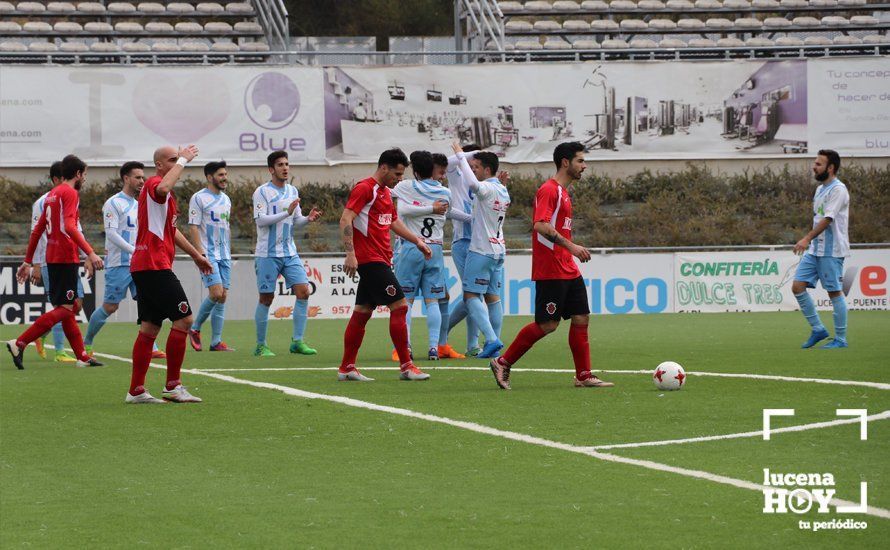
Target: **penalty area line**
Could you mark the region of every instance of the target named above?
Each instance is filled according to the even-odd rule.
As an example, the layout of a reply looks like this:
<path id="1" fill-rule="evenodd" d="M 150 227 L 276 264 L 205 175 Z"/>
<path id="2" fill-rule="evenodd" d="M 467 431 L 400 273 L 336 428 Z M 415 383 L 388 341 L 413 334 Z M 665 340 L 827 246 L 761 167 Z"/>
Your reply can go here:
<path id="1" fill-rule="evenodd" d="M 351 407 L 385 413 L 453 427 L 480 434 L 587 456 L 603 461 L 636 466 L 656 471 L 669 473 L 759 492 L 764 491 L 764 486 L 751 482 L 699 470 L 694 470 L 651 461 L 630 458 L 521 433 L 498 429 L 473 422 L 458 420 L 397 407 L 377 404 L 343 396 L 317 393 L 277 384 L 247 380 L 219 373 L 184 368 L 182 372 L 240 385 L 276 391 L 294 397 L 331 402 Z M 865 514 L 890 520 L 890 510 L 872 506 L 868 506 Z M 97 356 L 132 364 L 130 359 L 114 355 L 97 353 Z M 833 498 L 830 502 L 835 506 L 858 506 L 854 502 Z M 165 365 L 151 364 L 154 368 L 166 369 Z"/>

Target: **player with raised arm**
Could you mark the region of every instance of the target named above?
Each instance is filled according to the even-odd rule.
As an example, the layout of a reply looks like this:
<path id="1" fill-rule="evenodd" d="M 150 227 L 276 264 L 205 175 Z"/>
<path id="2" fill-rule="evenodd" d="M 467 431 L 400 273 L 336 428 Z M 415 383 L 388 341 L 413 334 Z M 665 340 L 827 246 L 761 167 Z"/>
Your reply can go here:
<path id="1" fill-rule="evenodd" d="M 464 280 L 464 270 L 472 236 L 472 214 L 475 195 L 464 180 L 459 169 L 459 160 L 456 154 L 447 158 L 446 177 L 448 181 L 448 187 L 452 194 L 452 226 L 453 230 L 451 255 L 462 284 Z M 467 355 L 475 356 L 482 351 L 478 344 L 478 338 L 479 330 L 472 318 L 468 317 L 466 303 L 461 299 L 456 301 L 449 314 L 448 331 L 465 319 L 467 332 Z M 472 162 L 473 157 L 481 150 L 474 143 L 461 147 L 468 161 Z"/>
<path id="2" fill-rule="evenodd" d="M 376 306 L 384 305 L 390 309 L 389 329 L 391 338 L 400 358 L 400 379 L 405 380 L 425 380 L 430 377 L 414 365 L 410 356 L 406 322 L 408 304 L 391 266 L 392 252 L 390 241 L 390 231 L 417 247 L 426 261 L 432 257 L 432 251 L 421 237 L 411 232 L 399 218 L 392 201 L 390 189 L 401 180 L 409 161 L 401 149 L 389 149 L 380 155 L 376 173 L 354 185 L 340 220 L 340 229 L 346 256 L 342 270 L 350 277 L 360 275 L 354 309 L 344 334 L 344 353 L 338 373 L 338 381 L 372 381 L 356 369 L 356 361 L 365 331 L 365 327 Z"/>
<path id="3" fill-rule="evenodd" d="M 51 330 L 54 325 L 60 322 L 77 359 L 76 366 L 81 367 L 102 365 L 86 353 L 76 316 L 83 304 L 78 296 L 80 259 L 78 248 L 87 255 L 85 266 L 89 277 L 103 268 L 103 261 L 94 251 L 81 232 L 79 222 L 79 191 L 85 180 L 87 165 L 75 155 L 68 155 L 61 162 L 62 181 L 51 190 L 45 198 L 42 212 L 30 236 L 25 260 L 18 268 L 16 277 L 20 285 L 31 278 L 33 258 L 41 237 L 46 234 L 46 261 L 50 300 L 54 308 L 40 316 L 29 328 L 16 339 L 8 341 L 6 345 L 16 367 L 23 370 L 23 353 L 26 346 Z"/>
<path id="4" fill-rule="evenodd" d="M 575 369 L 574 386 L 579 387 L 611 387 L 612 383 L 602 381 L 591 373 L 588 335 L 589 313 L 589 302 L 583 278 L 574 258 L 587 263 L 591 258 L 589 250 L 571 241 L 572 219 L 572 202 L 566 187 L 572 182 L 579 180 L 586 169 L 583 144 L 577 142 L 563 142 L 556 147 L 553 156 L 557 171 L 554 176 L 539 187 L 535 197 L 532 240 L 532 278 L 535 282 L 535 321 L 522 328 L 513 342 L 502 356 L 489 362 L 496 382 L 501 389 L 510 389 L 510 369 L 538 340 L 557 329 L 561 319 L 571 319 L 568 342 L 572 353 Z"/>
<path id="5" fill-rule="evenodd" d="M 87 352 L 93 354 L 93 341 L 110 316 L 118 310 L 120 302 L 125 298 L 128 290 L 132 298 L 136 300 L 136 288 L 130 272 L 130 260 L 135 248 L 137 233 L 137 198 L 141 190 L 145 180 L 143 163 L 130 161 L 123 164 L 119 172 L 122 183 L 122 190 L 107 200 L 103 206 L 103 221 L 105 232 L 105 288 L 102 306 L 97 308 L 90 317 L 84 341 Z M 160 359 L 166 358 L 166 354 L 154 346 L 151 358 Z"/>
<path id="6" fill-rule="evenodd" d="M 453 148 L 458 159 L 462 180 L 475 195 L 472 214 L 472 235 L 464 269 L 463 290 L 468 315 L 487 339 L 485 345 L 476 357 L 483 358 L 496 357 L 503 345 L 500 339 L 503 311 L 500 295 L 503 276 L 503 266 L 506 250 L 502 227 L 510 204 L 510 197 L 505 185 L 494 175 L 498 173 L 499 160 L 493 152 L 476 152 L 474 159 L 474 168 L 470 165 L 458 142 L 453 142 Z"/>
<path id="7" fill-rule="evenodd" d="M 231 200 L 225 192 L 227 185 L 227 166 L 225 161 L 208 162 L 204 167 L 206 187 L 191 197 L 189 207 L 189 225 L 191 240 L 198 252 L 208 259 L 214 268 L 210 275 L 203 275 L 202 280 L 209 293 L 201 305 L 189 333 L 190 344 L 197 352 L 202 350 L 200 331 L 204 322 L 210 316 L 212 333 L 210 351 L 235 351 L 225 344 L 222 339 L 227 293 L 230 286 L 231 260 L 231 233 L 230 228 Z"/>
<path id="8" fill-rule="evenodd" d="M 428 346 L 428 360 L 437 360 L 442 319 L 439 302 L 445 298 L 443 239 L 444 226 L 450 199 L 450 191 L 433 178 L 433 165 L 432 154 L 426 151 L 411 152 L 410 161 L 416 179 L 400 181 L 391 192 L 396 201 L 398 216 L 412 233 L 419 235 L 432 251 L 432 258 L 427 260 L 417 247 L 408 245 L 400 246 L 394 257 L 395 273 L 408 302 L 408 312 L 406 323 L 410 342 L 410 315 L 415 296 L 422 295 L 427 308 Z"/>
<path id="9" fill-rule="evenodd" d="M 843 266 L 845 258 L 850 256 L 849 232 L 849 213 L 850 197 L 846 185 L 837 178 L 841 160 L 839 154 L 832 150 L 820 150 L 814 162 L 813 171 L 815 179 L 819 182 L 813 201 L 813 219 L 812 230 L 796 243 L 793 249 L 796 254 L 803 255 L 794 277 L 792 291 L 800 306 L 801 311 L 812 328 L 811 335 L 801 348 L 808 349 L 830 336 L 819 317 L 807 288 L 814 288 L 817 280 L 827 292 L 833 307 L 834 339 L 819 349 L 847 348 L 847 306 L 843 290 Z"/>
<path id="10" fill-rule="evenodd" d="M 212 272 L 213 266 L 189 242 L 176 226 L 178 208 L 173 190 L 186 165 L 197 156 L 198 150 L 193 144 L 181 150 L 168 146 L 157 149 L 154 154 L 156 174 L 146 180 L 138 198 L 137 213 L 138 218 L 136 245 L 131 260 L 130 269 L 137 291 L 136 297 L 140 327 L 133 349 L 131 384 L 125 399 L 125 403 L 142 404 L 164 403 L 149 394 L 144 386 L 154 344 L 164 320 L 169 319 L 173 324 L 166 342 L 167 365 L 165 386 L 162 395 L 163 399 L 172 402 L 201 402 L 200 398 L 193 395 L 180 383 L 181 369 L 185 354 L 188 330 L 192 323 L 192 313 L 188 300 L 180 282 L 172 270 L 173 257 L 177 246 L 192 258 L 201 273 L 206 275 Z"/>
<path id="11" fill-rule="evenodd" d="M 257 188 L 253 195 L 253 214 L 257 229 L 257 237 L 255 265 L 259 298 L 255 313 L 257 342 L 253 355 L 263 357 L 275 356 L 266 343 L 269 310 L 274 298 L 277 279 L 281 275 L 296 297 L 293 313 L 293 332 L 289 352 L 297 354 L 314 355 L 318 352 L 303 341 L 308 315 L 308 301 L 311 291 L 304 265 L 298 254 L 293 235 L 293 231 L 319 219 L 323 212 L 313 207 L 307 217 L 303 215 L 297 188 L 289 183 L 289 163 L 286 151 L 275 151 L 267 156 L 267 164 L 271 177 L 270 181 Z"/>
<path id="12" fill-rule="evenodd" d="M 40 238 L 34 254 L 31 276 L 31 284 L 39 286 L 43 286 L 48 300 L 50 296 L 48 270 L 45 262 L 46 254 L 46 234 L 44 233 Z M 61 323 L 56 323 L 51 330 L 55 352 L 54 357 L 54 362 L 74 362 L 77 360 L 64 350 L 65 335 Z M 32 216 L 31 231 L 35 228 L 42 214 L 45 200 L 49 193 L 49 191 L 38 198 L 32 205 Z M 50 168 L 50 180 L 54 188 L 62 182 L 61 167 L 61 161 L 55 161 Z M 44 343 L 46 333 L 34 341 L 39 357 L 46 358 Z M 83 290 L 80 278 L 78 278 L 78 297 L 83 299 Z"/>

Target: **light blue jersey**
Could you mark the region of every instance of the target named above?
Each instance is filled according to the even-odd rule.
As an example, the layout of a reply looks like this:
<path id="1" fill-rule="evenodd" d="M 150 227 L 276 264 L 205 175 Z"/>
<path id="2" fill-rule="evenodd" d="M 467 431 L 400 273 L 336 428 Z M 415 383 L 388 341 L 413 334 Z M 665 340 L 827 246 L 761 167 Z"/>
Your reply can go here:
<path id="1" fill-rule="evenodd" d="M 473 211 L 473 204 L 475 197 L 473 192 L 469 187 L 468 182 L 463 178 L 459 168 L 459 161 L 455 155 L 448 158 L 448 164 L 446 175 L 448 182 L 448 187 L 451 193 L 452 204 L 452 208 L 462 211 L 466 214 L 471 215 Z M 452 219 L 453 233 L 453 241 L 458 241 L 464 239 L 470 239 L 472 236 L 472 223 L 469 221 L 460 221 L 457 219 Z M 468 159 L 475 156 L 475 152 L 465 154 Z"/>
<path id="2" fill-rule="evenodd" d="M 138 205 L 137 199 L 121 191 L 110 198 L 103 205 L 103 217 L 106 236 L 105 241 L 106 253 L 105 268 L 125 267 L 129 266 L 132 252 L 135 248 L 137 233 Z M 120 240 L 114 238 L 112 233 L 116 233 L 130 247 L 126 248 L 120 244 Z"/>
<path id="3" fill-rule="evenodd" d="M 280 220 L 268 225 L 257 224 L 257 240 L 255 253 L 257 257 L 284 258 L 298 255 L 293 236 L 293 228 L 305 225 L 309 221 L 302 214 L 301 208 L 297 206 L 292 215 L 287 216 Z M 257 188 L 253 195 L 253 207 L 255 220 L 263 216 L 274 215 L 286 212 L 290 204 L 295 200 L 299 199 L 299 193 L 293 185 L 285 184 L 280 188 L 271 182 L 267 183 Z"/>
<path id="4" fill-rule="evenodd" d="M 231 200 L 224 192 L 216 193 L 206 188 L 191 196 L 189 208 L 189 224 L 198 227 L 202 245 L 209 260 L 218 261 L 231 260 L 231 233 L 230 228 Z"/>

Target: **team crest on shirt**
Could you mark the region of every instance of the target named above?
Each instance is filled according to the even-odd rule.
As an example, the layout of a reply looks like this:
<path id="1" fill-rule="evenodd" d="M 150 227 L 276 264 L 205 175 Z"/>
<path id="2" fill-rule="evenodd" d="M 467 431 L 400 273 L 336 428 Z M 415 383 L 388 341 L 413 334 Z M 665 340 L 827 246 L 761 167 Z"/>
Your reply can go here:
<path id="1" fill-rule="evenodd" d="M 397 291 L 394 285 L 388 285 L 385 289 L 386 294 L 392 297 L 396 295 Z"/>
<path id="2" fill-rule="evenodd" d="M 187 313 L 188 309 L 188 303 L 185 301 L 183 301 L 178 304 L 178 310 L 183 314 Z"/>
<path id="3" fill-rule="evenodd" d="M 380 214 L 378 217 L 378 223 L 381 225 L 391 225 L 392 221 L 392 216 L 391 212 L 386 214 Z"/>
<path id="4" fill-rule="evenodd" d="M 68 290 L 66 293 L 66 299 L 71 300 L 73 300 L 75 294 L 73 290 Z"/>
<path id="5" fill-rule="evenodd" d="M 553 302 L 548 302 L 545 307 L 546 310 L 549 315 L 554 315 L 556 312 L 556 304 Z"/>

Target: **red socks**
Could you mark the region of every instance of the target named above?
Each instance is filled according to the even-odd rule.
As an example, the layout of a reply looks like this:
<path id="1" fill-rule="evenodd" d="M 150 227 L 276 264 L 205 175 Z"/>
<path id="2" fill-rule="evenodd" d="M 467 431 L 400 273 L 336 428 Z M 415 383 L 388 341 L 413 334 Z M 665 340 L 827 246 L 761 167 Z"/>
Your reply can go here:
<path id="1" fill-rule="evenodd" d="M 532 322 L 521 329 L 507 350 L 502 356 L 503 361 L 509 366 L 514 364 L 539 340 L 545 336 L 544 332 L 537 323 Z"/>
<path id="2" fill-rule="evenodd" d="M 354 367 L 357 357 L 365 332 L 365 326 L 372 314 L 371 312 L 365 312 L 353 311 L 352 315 L 347 325 L 344 335 L 344 353 L 340 368 L 343 372 L 350 366 Z"/>
<path id="3" fill-rule="evenodd" d="M 590 368 L 590 359 L 588 335 L 588 325 L 572 325 L 570 326 L 568 342 L 573 356 L 577 380 L 584 380 L 591 377 Z"/>
<path id="4" fill-rule="evenodd" d="M 130 395 L 139 395 L 145 391 L 144 387 L 146 375 L 151 359 L 155 338 L 147 335 L 140 331 L 134 344 L 133 351 L 133 364 L 130 387 L 129 391 Z"/>
<path id="5" fill-rule="evenodd" d="M 410 347 L 408 339 L 406 316 L 407 318 L 408 307 L 404 306 L 390 311 L 390 318 L 389 329 L 391 338 L 399 357 L 400 365 L 404 365 L 412 362 L 410 355 Z"/>
<path id="6" fill-rule="evenodd" d="M 74 312 L 62 319 L 62 327 L 66 337 L 72 348 L 76 357 L 82 361 L 89 361 L 89 356 L 85 350 L 82 336 Z"/>
<path id="7" fill-rule="evenodd" d="M 167 365 L 167 374 L 166 389 L 171 390 L 180 384 L 180 376 L 182 364 L 184 360 L 186 345 L 187 332 L 172 327 L 168 336 L 165 349 L 167 357 L 166 361 Z"/>
<path id="8" fill-rule="evenodd" d="M 74 313 L 69 309 L 59 306 L 37 318 L 31 326 L 17 339 L 16 344 L 18 347 L 23 349 L 29 344 L 51 330 L 54 325 L 62 321 L 67 317 L 74 319 Z M 81 340 L 81 350 L 83 345 Z"/>

